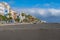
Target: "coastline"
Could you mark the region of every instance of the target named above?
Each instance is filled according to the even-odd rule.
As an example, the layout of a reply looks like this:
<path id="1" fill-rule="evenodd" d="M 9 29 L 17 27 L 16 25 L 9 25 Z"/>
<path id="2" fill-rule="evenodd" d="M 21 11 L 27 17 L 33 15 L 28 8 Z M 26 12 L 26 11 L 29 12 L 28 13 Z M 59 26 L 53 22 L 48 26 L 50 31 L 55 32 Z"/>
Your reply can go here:
<path id="1" fill-rule="evenodd" d="M 4 26 L 11 25 L 17 25 L 28 24 L 32 24 L 30 23 L 11 23 L 9 24 L 0 24 L 0 26 Z"/>
<path id="2" fill-rule="evenodd" d="M 25 25 L 26 24 L 26 25 L 30 24 L 35 25 L 33 23 L 8 23 L 6 24 L 0 24 L 0 26 L 4 26 L 13 25 Z M 59 25 L 60 23 L 36 23 L 42 25 L 42 24 L 51 25 L 49 24 L 56 25 L 56 24 Z"/>

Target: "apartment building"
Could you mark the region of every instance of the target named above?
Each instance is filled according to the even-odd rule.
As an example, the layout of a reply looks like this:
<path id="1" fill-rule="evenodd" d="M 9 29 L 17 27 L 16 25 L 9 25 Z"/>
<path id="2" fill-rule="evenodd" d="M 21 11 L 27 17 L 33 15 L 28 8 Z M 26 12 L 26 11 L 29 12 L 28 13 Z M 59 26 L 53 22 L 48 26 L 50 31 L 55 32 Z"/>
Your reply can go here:
<path id="1" fill-rule="evenodd" d="M 10 6 L 5 2 L 1 2 L 0 5 L 0 13 L 1 15 L 5 15 L 5 14 L 9 13 L 10 9 Z"/>
<path id="2" fill-rule="evenodd" d="M 17 17 L 17 14 L 14 10 L 10 10 L 11 17 L 14 19 L 18 18 Z"/>

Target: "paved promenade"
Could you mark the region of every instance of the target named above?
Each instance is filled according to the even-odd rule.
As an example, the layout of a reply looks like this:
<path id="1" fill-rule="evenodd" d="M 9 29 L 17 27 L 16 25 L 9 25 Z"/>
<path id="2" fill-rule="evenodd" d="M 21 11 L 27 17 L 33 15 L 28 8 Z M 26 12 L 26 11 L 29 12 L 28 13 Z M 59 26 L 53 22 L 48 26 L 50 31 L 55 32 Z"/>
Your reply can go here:
<path id="1" fill-rule="evenodd" d="M 4 26 L 0 26 L 0 40 L 60 40 L 60 24 L 21 24 L 23 25 L 19 24 L 17 25 L 10 25 Z"/>

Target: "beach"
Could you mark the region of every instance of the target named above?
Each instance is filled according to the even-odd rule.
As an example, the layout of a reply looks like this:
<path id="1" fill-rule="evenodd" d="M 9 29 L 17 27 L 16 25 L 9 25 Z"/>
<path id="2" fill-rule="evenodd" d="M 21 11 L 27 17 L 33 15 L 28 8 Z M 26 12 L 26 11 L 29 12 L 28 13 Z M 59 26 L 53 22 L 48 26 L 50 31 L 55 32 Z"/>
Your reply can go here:
<path id="1" fill-rule="evenodd" d="M 48 23 L 44 24 L 24 24 L 12 25 L 0 26 L 0 40 L 60 40 L 60 24 L 56 24 L 52 23 L 53 24 L 50 23 L 46 24 Z"/>

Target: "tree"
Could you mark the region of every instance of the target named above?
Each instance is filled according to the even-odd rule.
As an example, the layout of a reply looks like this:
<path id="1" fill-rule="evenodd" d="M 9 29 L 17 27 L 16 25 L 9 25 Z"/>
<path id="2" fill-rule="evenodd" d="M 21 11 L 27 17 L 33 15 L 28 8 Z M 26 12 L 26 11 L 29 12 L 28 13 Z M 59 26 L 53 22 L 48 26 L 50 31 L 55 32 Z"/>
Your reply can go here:
<path id="1" fill-rule="evenodd" d="M 9 13 L 7 14 L 6 15 L 8 21 L 12 20 L 11 13 Z"/>
<path id="2" fill-rule="evenodd" d="M 20 15 L 24 16 L 27 14 L 23 13 Z"/>
<path id="3" fill-rule="evenodd" d="M 0 21 L 7 21 L 7 17 L 2 15 L 0 15 Z"/>
<path id="4" fill-rule="evenodd" d="M 11 17 L 11 13 L 6 14 L 10 17 Z"/>
<path id="5" fill-rule="evenodd" d="M 18 22 L 20 21 L 20 20 L 19 16 L 18 15 L 16 19 L 14 20 Z"/>
<path id="6" fill-rule="evenodd" d="M 14 20 L 17 22 L 19 22 L 21 20 L 18 18 Z"/>
<path id="7" fill-rule="evenodd" d="M 0 15 L 0 21 L 2 21 L 2 15 Z"/>
<path id="8" fill-rule="evenodd" d="M 25 22 L 28 22 L 28 20 L 26 19 L 22 20 Z"/>
<path id="9" fill-rule="evenodd" d="M 2 16 L 2 20 L 5 21 L 7 21 L 7 17 L 6 16 Z"/>

